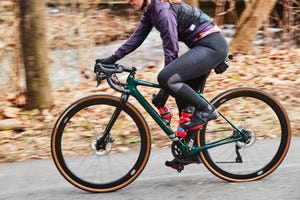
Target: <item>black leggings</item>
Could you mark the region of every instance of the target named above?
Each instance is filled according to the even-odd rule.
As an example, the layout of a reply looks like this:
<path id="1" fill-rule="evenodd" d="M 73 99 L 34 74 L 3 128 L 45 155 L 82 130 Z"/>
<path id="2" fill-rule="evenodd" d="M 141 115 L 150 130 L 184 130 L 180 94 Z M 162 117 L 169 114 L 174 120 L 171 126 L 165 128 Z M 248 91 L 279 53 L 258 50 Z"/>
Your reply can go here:
<path id="1" fill-rule="evenodd" d="M 158 75 L 158 81 L 161 87 L 170 93 L 176 100 L 177 105 L 180 112 L 183 109 L 188 106 L 193 106 L 200 110 L 203 110 L 207 108 L 207 103 L 200 97 L 196 93 L 204 86 L 206 78 L 210 71 L 222 62 L 226 58 L 228 51 L 228 46 L 226 41 L 221 33 L 213 33 L 201 39 L 194 45 L 194 47 L 184 54 L 176 59 L 165 67 Z"/>

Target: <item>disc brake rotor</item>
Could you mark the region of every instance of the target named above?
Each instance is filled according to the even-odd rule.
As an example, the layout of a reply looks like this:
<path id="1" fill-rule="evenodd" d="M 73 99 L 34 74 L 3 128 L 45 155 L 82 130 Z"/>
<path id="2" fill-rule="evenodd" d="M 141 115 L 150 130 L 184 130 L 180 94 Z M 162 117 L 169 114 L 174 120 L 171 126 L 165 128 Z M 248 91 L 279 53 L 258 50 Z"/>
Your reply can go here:
<path id="1" fill-rule="evenodd" d="M 97 150 L 97 141 L 103 137 L 101 134 L 97 139 L 92 140 L 91 144 L 90 145 L 91 150 L 97 155 L 100 156 L 105 156 L 109 154 L 111 152 L 112 148 L 112 144 L 113 140 L 111 139 L 107 142 L 104 148 L 99 148 L 101 149 Z"/>
<path id="2" fill-rule="evenodd" d="M 249 139 L 248 140 L 244 142 L 245 141 L 238 141 L 237 144 L 240 148 L 247 148 L 251 146 L 255 143 L 256 139 L 256 134 L 254 130 L 250 128 L 246 127 L 244 127 L 242 128 L 249 137 Z"/>

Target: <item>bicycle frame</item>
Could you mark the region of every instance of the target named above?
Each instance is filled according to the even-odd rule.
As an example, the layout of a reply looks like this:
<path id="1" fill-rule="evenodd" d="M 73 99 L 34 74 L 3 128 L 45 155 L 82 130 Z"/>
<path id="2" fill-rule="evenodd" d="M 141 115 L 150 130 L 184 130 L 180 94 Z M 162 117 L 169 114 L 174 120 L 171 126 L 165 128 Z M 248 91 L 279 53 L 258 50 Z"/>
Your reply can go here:
<path id="1" fill-rule="evenodd" d="M 131 94 L 122 94 L 127 96 L 132 95 L 136 99 L 155 121 L 164 131 L 167 135 L 182 151 L 186 155 L 191 155 L 199 153 L 201 151 L 218 146 L 247 139 L 247 135 L 239 128 L 228 119 L 220 112 L 218 111 L 221 117 L 225 119 L 233 128 L 236 131 L 241 135 L 236 138 L 229 136 L 223 138 L 209 143 L 204 146 L 196 147 L 192 147 L 192 150 L 190 152 L 186 152 L 187 146 L 179 140 L 179 139 L 171 128 L 171 127 L 167 125 L 165 121 L 162 119 L 158 113 L 142 95 L 137 88 L 137 86 L 143 86 L 155 88 L 160 88 L 159 84 L 154 83 L 137 79 L 132 76 L 128 76 L 127 80 L 127 84 L 125 87 Z M 210 104 L 210 102 L 204 97 L 203 93 L 198 93 L 206 102 Z M 129 98 L 124 98 L 127 99 Z"/>
<path id="2" fill-rule="evenodd" d="M 240 87 L 227 90 L 221 93 L 209 101 L 204 96 L 204 89 L 209 73 L 199 77 L 198 88 L 199 97 L 217 108 L 219 113 L 219 119 L 210 122 L 199 130 L 190 130 L 186 138 L 178 137 L 177 131 L 170 128 L 170 123 L 162 119 L 158 110 L 140 88 L 160 90 L 159 84 L 135 78 L 136 68 L 116 64 L 110 65 L 104 65 L 97 63 L 95 69 L 98 86 L 105 79 L 111 88 L 120 93 L 119 97 L 108 94 L 99 94 L 87 96 L 77 100 L 68 106 L 58 117 L 52 130 L 51 139 L 51 152 L 53 160 L 58 170 L 65 179 L 78 188 L 91 192 L 111 192 L 122 188 L 130 184 L 141 174 L 149 159 L 151 151 L 151 133 L 149 129 L 149 125 L 137 107 L 128 101 L 130 96 L 141 105 L 172 141 L 171 151 L 175 160 L 165 164 L 181 172 L 186 164 L 193 163 L 203 163 L 206 168 L 219 178 L 232 182 L 241 182 L 258 180 L 265 177 L 274 171 L 282 162 L 287 154 L 291 139 L 291 128 L 287 113 L 281 104 L 271 95 L 259 89 Z M 121 74 L 120 80 L 118 75 L 125 72 L 130 74 Z M 257 157 L 257 152 L 262 154 Z M 83 133 L 78 135 L 78 131 Z"/>

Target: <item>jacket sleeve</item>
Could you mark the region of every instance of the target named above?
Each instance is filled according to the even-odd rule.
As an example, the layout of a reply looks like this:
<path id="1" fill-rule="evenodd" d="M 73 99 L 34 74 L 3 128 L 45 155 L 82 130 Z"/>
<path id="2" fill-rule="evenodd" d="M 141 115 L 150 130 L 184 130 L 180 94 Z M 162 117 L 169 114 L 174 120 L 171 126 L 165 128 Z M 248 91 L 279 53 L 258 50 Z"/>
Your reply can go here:
<path id="1" fill-rule="evenodd" d="M 115 53 L 114 53 L 117 58 L 120 59 L 124 57 L 139 47 L 144 41 L 149 34 L 153 27 L 152 23 L 146 15 L 142 15 L 142 17 L 136 30 L 129 38 L 128 40 L 119 47 Z"/>
<path id="2" fill-rule="evenodd" d="M 163 42 L 164 55 L 165 59 L 165 66 L 166 66 L 178 57 L 179 48 L 178 41 L 177 20 L 174 12 L 170 9 L 164 9 L 160 11 L 159 10 L 157 21 L 158 19 L 158 27 L 157 27 L 160 33 L 161 38 Z"/>

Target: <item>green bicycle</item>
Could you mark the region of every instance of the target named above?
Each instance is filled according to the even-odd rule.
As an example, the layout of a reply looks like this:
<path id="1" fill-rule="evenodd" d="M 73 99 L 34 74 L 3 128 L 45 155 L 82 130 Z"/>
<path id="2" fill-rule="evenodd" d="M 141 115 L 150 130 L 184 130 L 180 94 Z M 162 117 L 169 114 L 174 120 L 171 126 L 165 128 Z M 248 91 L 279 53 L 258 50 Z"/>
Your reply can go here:
<path id="1" fill-rule="evenodd" d="M 123 66 L 118 64 L 112 65 L 104 65 L 98 64 L 96 72 L 98 83 L 106 79 L 110 87 L 121 93 L 120 97 L 109 95 L 94 95 L 85 97 L 76 101 L 64 110 L 55 123 L 51 138 L 51 151 L 54 162 L 58 170 L 65 179 L 78 188 L 92 192 L 110 192 L 123 188 L 132 182 L 141 174 L 149 158 L 151 147 L 151 139 L 148 125 L 142 113 L 132 103 L 128 102 L 128 97 L 133 96 L 137 101 L 154 120 L 172 141 L 171 151 L 178 160 L 188 156 L 199 155 L 203 164 L 215 175 L 220 178 L 229 181 L 240 182 L 258 180 L 272 173 L 280 164 L 287 154 L 291 138 L 291 130 L 287 113 L 277 100 L 267 93 L 257 89 L 249 88 L 237 88 L 228 90 L 218 95 L 210 101 L 206 100 L 202 90 L 199 95 L 217 108 L 220 116 L 218 119 L 211 121 L 198 131 L 192 131 L 188 134 L 196 137 L 179 138 L 169 125 L 162 119 L 158 113 L 139 91 L 137 86 L 143 86 L 153 88 L 161 88 L 158 84 L 145 81 L 135 78 L 136 68 Z M 123 74 L 127 72 L 126 81 L 119 81 L 118 74 Z"/>

